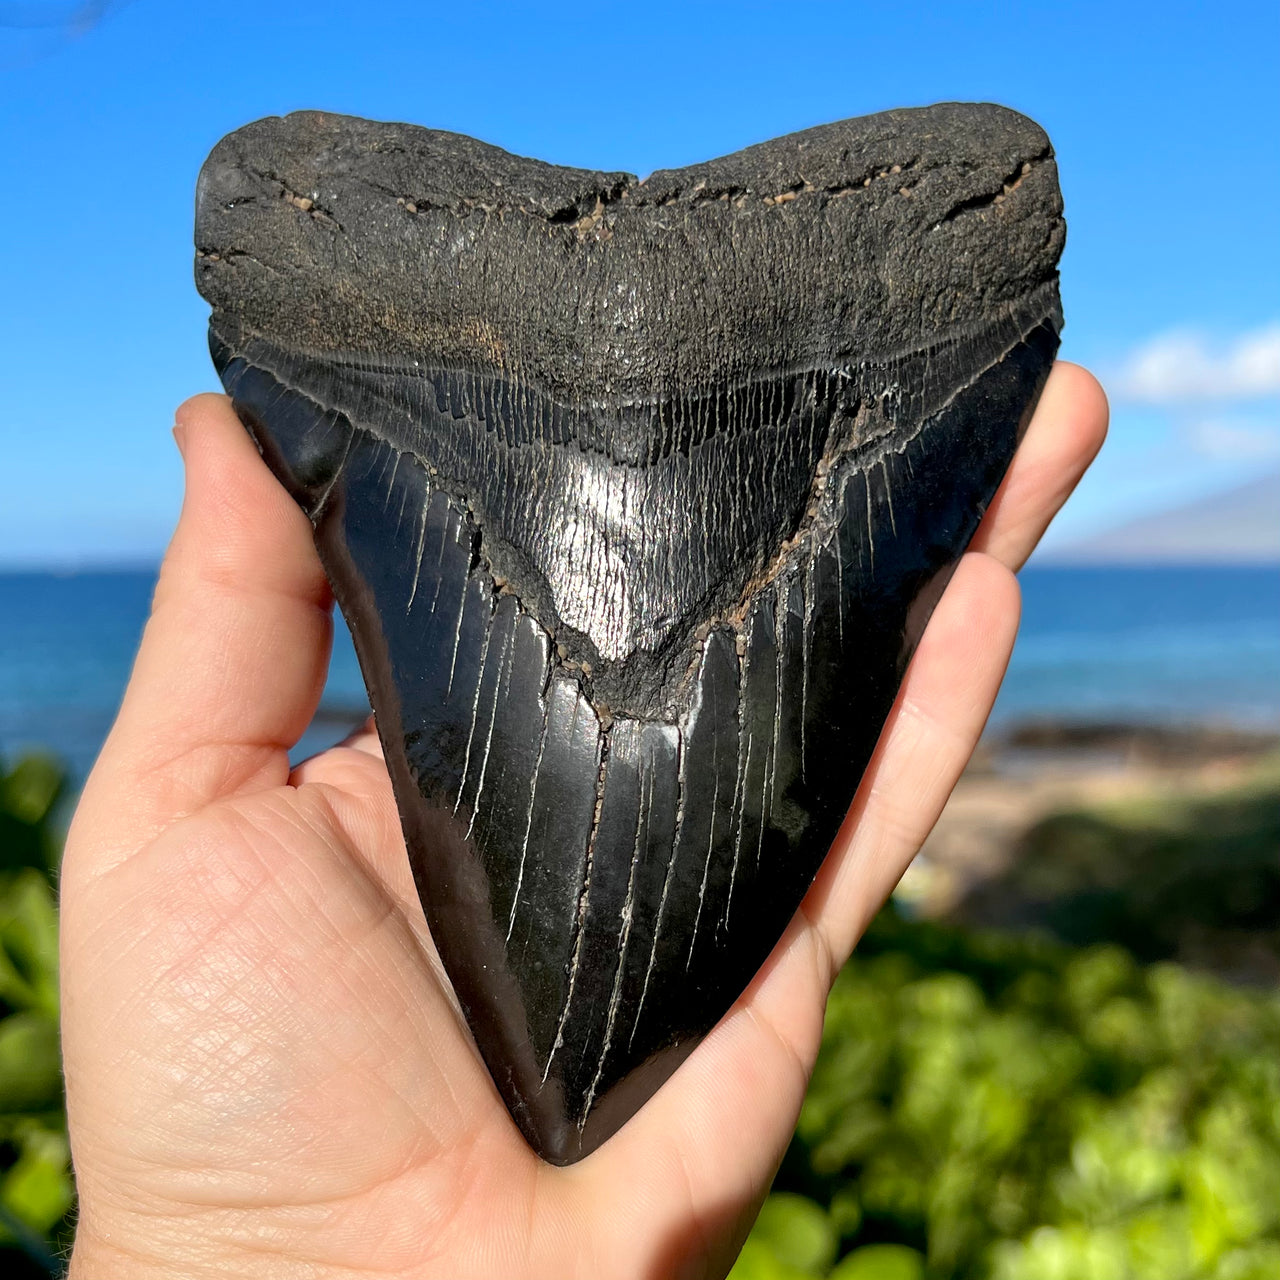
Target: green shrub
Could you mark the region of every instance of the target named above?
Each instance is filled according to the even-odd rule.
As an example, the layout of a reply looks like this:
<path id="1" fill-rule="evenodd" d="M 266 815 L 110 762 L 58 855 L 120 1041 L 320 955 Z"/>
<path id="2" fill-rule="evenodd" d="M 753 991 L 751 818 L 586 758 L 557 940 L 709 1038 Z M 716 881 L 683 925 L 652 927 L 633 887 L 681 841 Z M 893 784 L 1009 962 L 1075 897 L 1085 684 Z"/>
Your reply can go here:
<path id="1" fill-rule="evenodd" d="M 52 883 L 60 845 L 52 814 L 64 790 L 64 775 L 57 765 L 46 757 L 29 756 L 7 773 L 0 766 L 0 1271 L 7 1276 L 50 1273 L 55 1269 L 54 1255 L 69 1229 L 68 1218 L 74 1198 L 64 1112 L 58 1036 L 57 915 Z"/>
<path id="2" fill-rule="evenodd" d="M 797 1195 L 826 1215 L 844 1254 L 832 1272 L 811 1266 L 805 1274 L 852 1280 L 1215 1280 L 1280 1273 L 1280 998 L 1238 989 L 1167 963 L 1143 968 L 1117 946 L 1076 950 L 1033 937 L 974 933 L 900 920 L 889 908 L 878 919 L 832 991 L 820 1057 L 791 1148 L 774 1187 L 798 1221 Z M 744 1258 L 780 1250 L 770 1201 Z M 773 1275 L 756 1263 L 733 1278 Z"/>
<path id="3" fill-rule="evenodd" d="M 1270 1280 L 1280 1275 L 1280 998 L 1233 987 L 1168 963 L 1143 966 L 1118 945 L 1076 949 L 1032 935 L 997 934 L 903 921 L 891 908 L 881 913 L 833 990 L 819 1060 L 792 1146 L 732 1276 L 734 1280 Z M 63 773 L 46 758 L 30 757 L 0 776 L 0 1275 L 50 1274 L 68 1237 L 73 1199 L 57 1047 L 57 930 L 52 883 L 60 848 L 53 813 L 63 790 Z M 1257 829 L 1247 805 L 1238 823 L 1195 810 L 1195 828 Z M 1160 850 L 1180 849 L 1183 865 L 1194 860 L 1173 829 Z M 1240 846 L 1256 862 L 1252 834 Z"/>

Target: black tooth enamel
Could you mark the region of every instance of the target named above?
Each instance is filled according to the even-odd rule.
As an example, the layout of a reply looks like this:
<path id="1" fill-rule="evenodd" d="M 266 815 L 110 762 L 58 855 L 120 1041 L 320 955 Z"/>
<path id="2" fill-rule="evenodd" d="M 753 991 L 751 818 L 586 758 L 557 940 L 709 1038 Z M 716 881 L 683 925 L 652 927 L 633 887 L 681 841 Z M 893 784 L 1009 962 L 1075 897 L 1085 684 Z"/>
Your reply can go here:
<path id="1" fill-rule="evenodd" d="M 517 1125 L 545 1159 L 567 1164 L 598 1148 L 658 1089 L 746 987 L 794 915 L 848 809 L 931 609 L 1006 470 L 1057 350 L 1061 203 L 1049 143 L 1034 124 L 999 107 L 948 105 L 833 124 L 649 180 L 551 167 L 452 134 L 313 113 L 256 122 L 219 142 L 200 179 L 198 286 L 212 304 L 211 351 L 229 394 L 271 468 L 313 522 L 317 546 L 357 643 L 427 920 L 478 1046 Z"/>

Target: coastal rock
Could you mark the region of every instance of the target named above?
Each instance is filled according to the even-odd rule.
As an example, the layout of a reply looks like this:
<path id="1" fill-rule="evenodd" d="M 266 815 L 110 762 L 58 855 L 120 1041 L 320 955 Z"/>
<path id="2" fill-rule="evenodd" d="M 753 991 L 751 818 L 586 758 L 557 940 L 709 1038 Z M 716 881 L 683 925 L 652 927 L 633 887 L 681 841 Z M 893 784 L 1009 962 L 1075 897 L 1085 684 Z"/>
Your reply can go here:
<path id="1" fill-rule="evenodd" d="M 604 1142 L 657 1090 L 745 988 L 797 909 L 847 810 L 930 610 L 1004 473 L 1054 358 L 1060 321 L 1056 265 L 1065 234 L 1052 150 L 1037 125 L 995 105 L 946 105 L 830 124 L 648 179 L 549 166 L 458 135 L 311 112 L 255 122 L 221 141 L 201 171 L 196 234 L 198 287 L 212 305 L 211 349 L 222 380 L 269 465 L 313 521 L 317 545 L 357 644 L 431 933 L 497 1088 L 529 1142 L 549 1161 L 571 1163 Z"/>

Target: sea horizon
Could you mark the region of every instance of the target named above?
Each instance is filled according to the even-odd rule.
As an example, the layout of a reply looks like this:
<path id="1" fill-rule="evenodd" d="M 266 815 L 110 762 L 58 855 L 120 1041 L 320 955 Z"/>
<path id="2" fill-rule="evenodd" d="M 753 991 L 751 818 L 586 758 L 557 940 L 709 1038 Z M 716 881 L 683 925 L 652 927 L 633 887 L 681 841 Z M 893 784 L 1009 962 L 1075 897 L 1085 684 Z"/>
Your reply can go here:
<path id="1" fill-rule="evenodd" d="M 1074 565 L 1055 562 L 1030 564 L 1022 571 L 1023 615 L 1017 646 L 989 725 L 994 734 L 1026 721 L 1129 723 L 1138 726 L 1202 726 L 1280 733 L 1280 564 Z M 149 609 L 158 564 L 111 567 L 0 568 L 0 758 L 10 759 L 29 749 L 49 749 L 68 762 L 74 780 L 85 776 L 114 718 Z M 336 741 L 367 712 L 367 699 L 349 635 L 339 617 L 329 676 L 316 719 L 294 753 L 299 759 Z"/>

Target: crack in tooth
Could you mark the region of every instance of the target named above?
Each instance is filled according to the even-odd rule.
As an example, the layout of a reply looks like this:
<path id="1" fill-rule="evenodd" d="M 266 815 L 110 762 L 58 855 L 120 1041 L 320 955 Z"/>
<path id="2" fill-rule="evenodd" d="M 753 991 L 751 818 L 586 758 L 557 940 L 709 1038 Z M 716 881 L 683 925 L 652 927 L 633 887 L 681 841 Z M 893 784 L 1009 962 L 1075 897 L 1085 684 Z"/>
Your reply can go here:
<path id="1" fill-rule="evenodd" d="M 463 578 L 451 657 L 449 677 L 445 695 L 446 702 L 451 697 L 456 670 L 456 666 L 463 622 L 465 614 L 466 597 L 471 583 L 471 576 L 468 572 Z M 461 544 L 461 535 L 464 525 L 463 517 L 459 517 L 458 524 L 458 533 L 455 537 L 455 543 Z"/>
<path id="2" fill-rule="evenodd" d="M 720 792 L 719 752 L 721 735 L 717 732 L 712 734 L 712 759 L 711 766 L 714 779 L 709 824 L 708 843 L 698 901 L 684 971 L 688 974 L 696 946 L 715 846 L 716 821 Z M 714 680 L 709 682 L 712 696 L 711 715 L 713 726 L 719 727 L 718 699 Z M 704 671 L 706 661 L 704 649 Z"/>
<path id="3" fill-rule="evenodd" d="M 677 728 L 676 736 L 677 758 L 676 780 L 677 784 L 676 817 L 670 855 L 665 872 L 652 938 L 650 955 L 628 1046 L 628 1051 L 633 1044 L 642 1016 L 656 959 L 659 939 L 667 902 L 671 878 L 683 828 L 687 779 L 685 774 L 687 753 L 684 740 L 684 733 Z"/>
<path id="4" fill-rule="evenodd" d="M 551 708 L 545 685 L 541 696 L 543 721 L 538 750 L 534 766 L 519 865 L 504 945 L 509 948 L 517 916 L 527 860 L 529 840 L 549 728 Z"/>
<path id="5" fill-rule="evenodd" d="M 463 768 L 459 779 L 458 790 L 453 809 L 455 818 L 462 801 L 468 775 L 478 713 L 484 685 L 484 672 L 492 630 L 493 615 L 491 611 L 485 630 L 480 653 L 476 690 L 472 704 L 470 726 L 465 750 Z M 455 643 L 454 647 L 455 661 L 462 624 L 462 615 L 465 610 L 466 591 L 464 588 L 463 605 L 459 615 L 458 629 L 455 635 Z M 450 684 L 448 688 L 452 689 L 453 669 L 451 666 Z"/>
<path id="6" fill-rule="evenodd" d="M 585 940 L 587 917 L 597 838 L 604 795 L 608 762 L 608 734 L 598 734 L 597 747 L 598 754 L 595 807 L 588 838 L 582 888 L 579 897 L 575 917 L 568 987 L 555 1036 L 542 1077 L 542 1082 L 545 1086 L 557 1053 L 563 1044 L 564 1034 L 571 1008 Z M 575 724 L 580 713 L 584 695 L 579 691 L 575 707 Z"/>
<path id="7" fill-rule="evenodd" d="M 471 814 L 465 837 L 470 841 L 479 810 L 480 802 L 484 787 L 499 702 L 501 697 L 503 664 L 507 663 L 507 680 L 509 684 L 511 671 L 510 662 L 514 646 L 514 638 L 519 617 L 510 629 L 500 656 L 489 720 L 489 724 Z M 482 657 L 481 666 L 481 683 L 483 683 L 484 661 Z M 488 631 L 485 643 L 486 654 L 488 645 Z"/>
<path id="8" fill-rule="evenodd" d="M 734 837 L 734 853 L 721 929 L 725 934 L 728 930 L 734 890 L 738 872 L 746 808 L 746 780 L 750 765 L 753 738 L 746 714 L 749 665 L 749 644 L 740 633 L 737 644 L 739 661 L 738 722 L 738 763 L 735 782 L 735 793 L 731 808 Z M 744 731 L 746 738 L 746 750 L 744 755 L 743 748 Z"/>
<path id="9" fill-rule="evenodd" d="M 414 579 L 406 607 L 406 617 L 411 613 L 420 582 L 425 548 L 425 542 L 432 492 L 429 484 L 424 479 L 424 494 L 421 504 L 421 516 L 415 561 Z"/>
<path id="10" fill-rule="evenodd" d="M 652 762 L 646 771 L 644 757 L 640 757 L 639 795 L 636 832 L 627 890 L 621 915 L 622 927 L 619 942 L 619 954 L 606 1019 L 603 1041 L 595 1074 L 589 1088 L 578 1125 L 579 1133 L 583 1130 L 592 1108 L 598 1087 L 603 1075 L 621 1002 L 621 995 L 626 973 L 626 959 L 634 916 L 634 901 L 637 873 L 643 849 L 647 846 L 649 817 L 653 798 Z M 648 800 L 644 798 L 644 784 L 647 777 L 648 783 Z"/>

